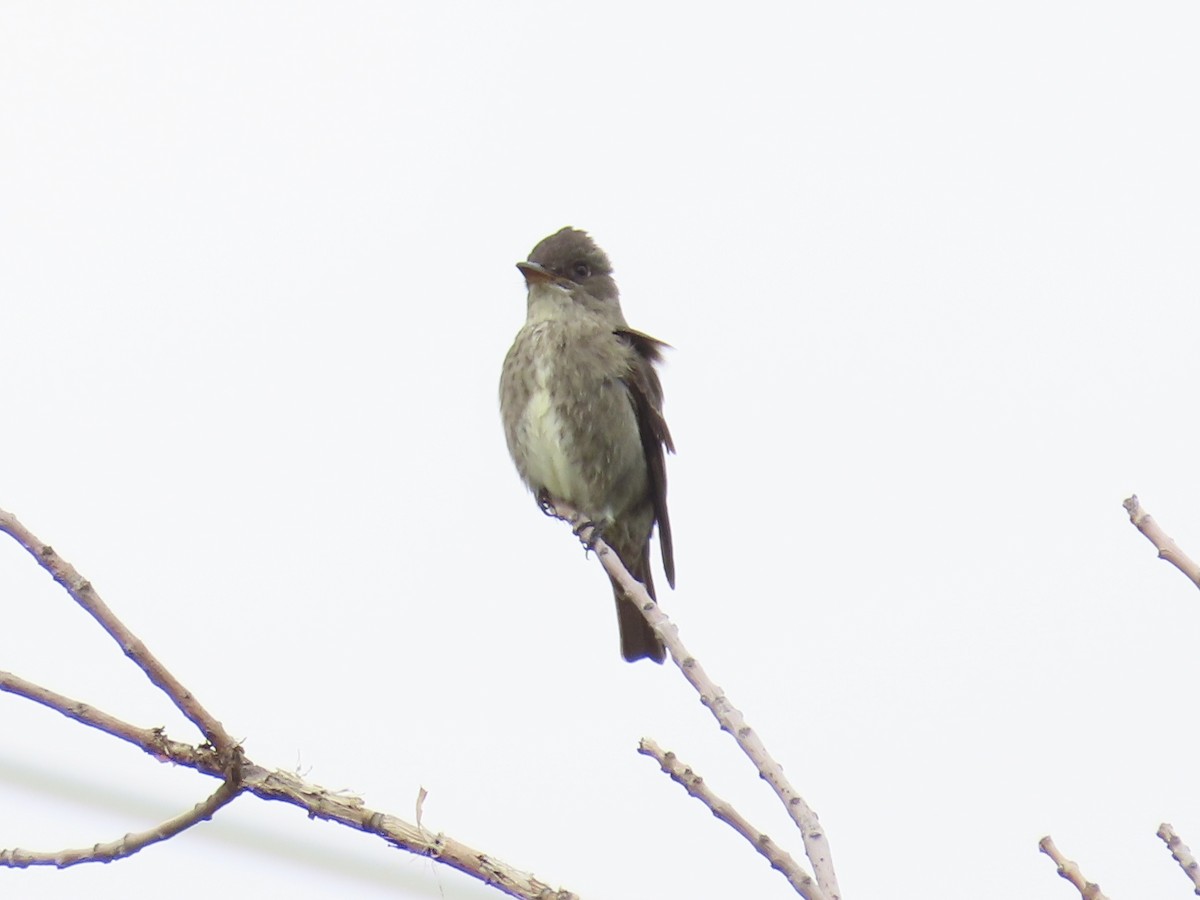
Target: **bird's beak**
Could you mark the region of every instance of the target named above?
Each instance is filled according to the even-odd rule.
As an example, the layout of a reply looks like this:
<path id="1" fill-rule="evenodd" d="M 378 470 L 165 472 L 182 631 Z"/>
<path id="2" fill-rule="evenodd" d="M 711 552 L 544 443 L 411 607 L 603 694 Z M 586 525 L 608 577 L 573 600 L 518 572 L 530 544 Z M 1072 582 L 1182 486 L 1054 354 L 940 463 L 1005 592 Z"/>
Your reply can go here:
<path id="1" fill-rule="evenodd" d="M 539 264 L 527 261 L 521 261 L 515 265 L 522 273 L 528 286 L 541 282 L 548 283 L 553 283 L 558 280 L 557 276 L 552 272 Z"/>

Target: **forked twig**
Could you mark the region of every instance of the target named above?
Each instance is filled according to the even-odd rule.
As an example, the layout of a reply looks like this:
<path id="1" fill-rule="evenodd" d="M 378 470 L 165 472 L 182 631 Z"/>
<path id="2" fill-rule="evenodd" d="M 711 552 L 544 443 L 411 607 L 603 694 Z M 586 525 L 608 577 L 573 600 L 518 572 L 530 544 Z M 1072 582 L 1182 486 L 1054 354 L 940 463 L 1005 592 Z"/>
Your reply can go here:
<path id="1" fill-rule="evenodd" d="M 59 557 L 50 545 L 38 539 L 10 513 L 0 510 L 0 530 L 10 535 L 63 587 L 74 600 L 98 622 L 122 650 L 204 735 L 205 739 L 221 752 L 233 753 L 237 743 L 224 728 L 124 624 L 118 619 L 101 599 L 89 581 L 81 576 L 73 566 Z"/>
<path id="2" fill-rule="evenodd" d="M 762 832 L 752 826 L 745 817 L 726 801 L 716 795 L 701 777 L 677 758 L 674 753 L 665 751 L 652 739 L 642 738 L 638 751 L 656 760 L 663 771 L 695 798 L 709 808 L 713 815 L 730 826 L 748 842 L 778 871 L 779 871 L 805 900 L 826 900 L 826 896 L 814 879 L 787 853 Z"/>
<path id="3" fill-rule="evenodd" d="M 333 821 L 380 837 L 397 848 L 434 859 L 488 884 L 505 894 L 527 900 L 578 900 L 575 894 L 551 886 L 461 842 L 367 807 L 359 797 L 330 791 L 284 771 L 271 771 L 250 762 L 224 728 L 136 637 L 100 599 L 88 581 L 9 514 L 0 509 L 0 530 L 15 538 L 119 644 L 122 649 L 203 733 L 206 741 L 197 746 L 170 740 L 162 729 L 137 727 L 93 706 L 55 692 L 7 672 L 0 672 L 0 691 L 21 696 L 138 747 L 159 761 L 185 766 L 224 782 L 209 798 L 188 811 L 147 830 L 89 848 L 45 852 L 0 848 L 0 867 L 23 867 L 35 865 L 70 866 L 85 862 L 110 862 L 130 855 L 150 845 L 166 839 L 209 817 L 241 793 L 251 793 L 262 799 L 286 802 L 305 810 L 310 817 Z"/>

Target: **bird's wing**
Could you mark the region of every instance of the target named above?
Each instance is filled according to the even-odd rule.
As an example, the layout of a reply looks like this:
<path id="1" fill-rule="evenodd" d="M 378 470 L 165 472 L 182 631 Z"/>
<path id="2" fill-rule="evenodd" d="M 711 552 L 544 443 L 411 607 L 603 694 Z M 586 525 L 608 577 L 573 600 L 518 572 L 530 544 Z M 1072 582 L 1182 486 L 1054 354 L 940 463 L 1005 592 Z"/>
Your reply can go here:
<path id="1" fill-rule="evenodd" d="M 628 342 L 637 354 L 637 360 L 625 380 L 634 403 L 643 450 L 649 474 L 654 512 L 658 525 L 659 539 L 665 573 L 669 584 L 674 588 L 675 578 L 672 541 L 666 501 L 666 475 L 664 450 L 674 454 L 675 450 L 662 410 L 662 386 L 653 365 L 662 359 L 661 350 L 669 345 L 645 334 L 631 329 L 620 329 L 615 332 L 618 337 Z"/>

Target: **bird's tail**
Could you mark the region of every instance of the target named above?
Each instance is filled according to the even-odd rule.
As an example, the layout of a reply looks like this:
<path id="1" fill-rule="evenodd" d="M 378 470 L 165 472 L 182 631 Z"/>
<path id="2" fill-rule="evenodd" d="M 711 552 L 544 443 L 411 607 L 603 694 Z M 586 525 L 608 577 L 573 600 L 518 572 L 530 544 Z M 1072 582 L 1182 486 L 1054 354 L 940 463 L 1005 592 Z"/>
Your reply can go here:
<path id="1" fill-rule="evenodd" d="M 618 583 L 614 581 L 613 585 L 620 635 L 622 653 L 626 661 L 632 662 L 645 658 L 661 664 L 665 658 L 664 645 L 633 601 L 627 598 Z M 652 599 L 656 597 L 651 576 L 649 546 L 647 545 L 637 566 L 629 566 L 632 575 L 644 584 Z"/>

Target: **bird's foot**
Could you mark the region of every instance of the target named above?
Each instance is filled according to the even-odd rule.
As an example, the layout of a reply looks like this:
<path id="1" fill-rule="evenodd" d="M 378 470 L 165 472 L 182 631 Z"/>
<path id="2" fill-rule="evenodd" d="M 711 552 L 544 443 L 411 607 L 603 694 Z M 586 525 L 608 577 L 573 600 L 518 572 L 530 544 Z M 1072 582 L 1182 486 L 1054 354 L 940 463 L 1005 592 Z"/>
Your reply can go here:
<path id="1" fill-rule="evenodd" d="M 584 519 L 574 525 L 572 530 L 575 535 L 581 542 L 585 550 L 585 558 L 589 551 L 594 551 L 596 543 L 602 538 L 603 531 L 606 523 L 598 523 L 588 519 Z M 585 537 L 582 533 L 590 528 L 590 533 Z"/>
<path id="2" fill-rule="evenodd" d="M 544 487 L 536 493 L 536 500 L 541 510 L 545 515 L 553 517 L 558 517 L 557 511 L 552 498 L 548 491 Z"/>

